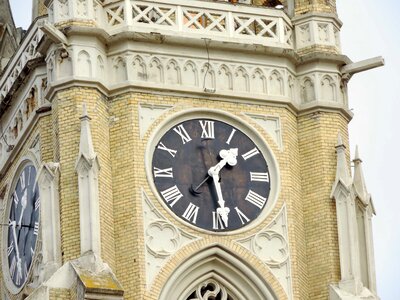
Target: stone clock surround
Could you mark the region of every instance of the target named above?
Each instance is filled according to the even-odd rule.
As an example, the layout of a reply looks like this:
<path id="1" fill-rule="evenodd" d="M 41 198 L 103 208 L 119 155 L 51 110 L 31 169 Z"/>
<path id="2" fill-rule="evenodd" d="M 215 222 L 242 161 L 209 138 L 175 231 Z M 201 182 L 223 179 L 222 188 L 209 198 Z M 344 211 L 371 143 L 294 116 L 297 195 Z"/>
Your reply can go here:
<path id="1" fill-rule="evenodd" d="M 146 175 L 150 186 L 153 193 L 164 206 L 167 210 L 168 209 L 166 205 L 159 195 L 153 181 L 152 168 L 152 159 L 153 151 L 163 134 L 173 126 L 187 120 L 203 118 L 209 118 L 225 122 L 239 129 L 244 133 L 255 143 L 262 153 L 268 165 L 271 178 L 271 189 L 266 206 L 256 220 L 255 220 L 249 225 L 239 230 L 235 230 L 232 234 L 236 234 L 250 229 L 258 225 L 271 211 L 275 205 L 279 194 L 280 184 L 280 178 L 279 167 L 276 159 L 271 150 L 265 142 L 260 134 L 245 121 L 246 117 L 244 116 L 240 118 L 234 115 L 221 110 L 211 109 L 205 109 L 199 108 L 197 109 L 191 109 L 180 111 L 163 120 L 153 132 L 149 138 L 146 149 L 145 156 Z M 230 233 L 224 232 L 222 233 L 212 233 L 215 234 L 220 234 L 225 235 Z M 182 220 L 174 215 L 176 219 L 181 221 Z M 196 227 L 197 230 L 204 231 L 201 229 Z"/>

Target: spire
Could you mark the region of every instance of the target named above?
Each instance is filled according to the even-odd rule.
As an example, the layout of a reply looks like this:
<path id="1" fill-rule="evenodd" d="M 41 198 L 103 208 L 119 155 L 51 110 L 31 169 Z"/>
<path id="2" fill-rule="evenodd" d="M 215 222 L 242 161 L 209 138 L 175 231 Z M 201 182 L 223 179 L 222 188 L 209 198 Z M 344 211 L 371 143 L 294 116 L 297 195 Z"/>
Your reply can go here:
<path id="1" fill-rule="evenodd" d="M 46 0 L 32 0 L 32 20 L 34 20 L 38 17 L 43 16 L 47 14 L 47 8 L 45 5 Z"/>
<path id="2" fill-rule="evenodd" d="M 13 55 L 16 50 L 21 39 L 22 34 L 22 30 L 20 28 L 17 30 L 14 22 L 10 5 L 8 0 L 0 0 L 0 72 L 4 69 L 7 64 L 9 60 Z"/>
<path id="3" fill-rule="evenodd" d="M 9 2 L 9 0 L 0 0 L 0 21 L 1 25 L 5 25 L 8 24 L 14 28 L 15 28 L 15 24 L 13 18 L 11 8 Z"/>
<path id="4" fill-rule="evenodd" d="M 356 146 L 355 155 L 354 160 L 353 158 L 354 168 L 353 183 L 357 195 L 360 199 L 365 205 L 369 205 L 371 201 L 371 199 L 370 195 L 367 190 L 364 177 L 362 166 L 362 161 L 360 158 L 359 153 L 358 146 Z"/>
<path id="5" fill-rule="evenodd" d="M 83 155 L 86 159 L 90 160 L 95 158 L 96 156 L 93 145 L 90 126 L 90 122 L 91 118 L 89 117 L 87 112 L 86 103 L 82 103 L 82 110 L 83 112 L 81 118 L 80 116 L 81 124 L 81 132 L 80 139 L 79 152 L 79 156 Z"/>
<path id="6" fill-rule="evenodd" d="M 351 183 L 351 179 L 346 159 L 346 148 L 342 140 L 341 134 L 339 132 L 338 137 L 337 145 L 335 146 L 337 155 L 337 159 L 336 174 L 335 183 L 333 187 L 332 193 L 333 193 L 335 189 L 339 182 L 340 182 L 347 188 L 349 187 Z"/>

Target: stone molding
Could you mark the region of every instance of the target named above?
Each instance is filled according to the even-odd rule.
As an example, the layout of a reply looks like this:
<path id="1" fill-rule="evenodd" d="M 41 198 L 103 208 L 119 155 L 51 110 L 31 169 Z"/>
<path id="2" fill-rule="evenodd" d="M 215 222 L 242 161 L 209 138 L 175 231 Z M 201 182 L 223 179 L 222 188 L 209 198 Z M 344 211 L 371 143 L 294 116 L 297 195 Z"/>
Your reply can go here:
<path id="1" fill-rule="evenodd" d="M 355 177 L 351 178 L 346 157 L 344 144 L 339 133 L 336 147 L 337 157 L 336 177 L 332 188 L 331 197 L 336 203 L 337 224 L 338 230 L 341 278 L 340 282 L 331 284 L 329 290 L 330 300 L 365 299 L 380 299 L 376 294 L 376 284 L 374 258 L 373 251 L 371 218 L 372 216 L 373 206 L 370 200 L 370 196 L 367 192 L 358 155 L 358 150 L 356 151 L 355 166 Z M 368 197 L 368 202 L 364 198 L 364 196 Z"/>
<path id="2" fill-rule="evenodd" d="M 242 246 L 247 249 L 263 262 L 271 271 L 281 284 L 289 299 L 293 299 L 290 258 L 289 241 L 288 237 L 286 204 L 284 205 L 274 219 L 263 229 L 253 235 L 236 241 Z"/>
<path id="3" fill-rule="evenodd" d="M 143 188 L 141 192 L 142 196 L 144 228 L 145 246 L 146 276 L 146 285 L 147 289 L 151 288 L 153 282 L 161 268 L 167 263 L 170 257 L 176 253 L 183 247 L 201 238 L 188 233 L 174 225 L 158 210 L 154 206 L 144 190 Z"/>
<path id="4" fill-rule="evenodd" d="M 86 104 L 83 104 L 83 112 L 80 118 L 81 122 L 81 129 L 79 149 L 79 153 L 75 167 L 78 177 L 80 225 L 81 254 L 91 251 L 100 257 L 101 253 L 100 215 L 98 176 L 100 167 L 97 155 L 94 150 L 91 134 L 90 125 L 90 119 L 87 113 Z"/>

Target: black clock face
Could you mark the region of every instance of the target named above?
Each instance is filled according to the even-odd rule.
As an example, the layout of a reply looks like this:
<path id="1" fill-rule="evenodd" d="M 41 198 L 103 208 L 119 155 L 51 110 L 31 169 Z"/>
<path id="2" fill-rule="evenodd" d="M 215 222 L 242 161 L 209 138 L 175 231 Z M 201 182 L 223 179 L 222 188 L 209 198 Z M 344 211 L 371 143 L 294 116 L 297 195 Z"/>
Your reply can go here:
<path id="1" fill-rule="evenodd" d="M 7 241 L 7 251 L 9 274 L 12 281 L 17 288 L 23 286 L 27 279 L 35 252 L 37 239 L 39 231 L 40 201 L 38 187 L 36 181 L 36 170 L 34 166 L 28 164 L 21 172 L 18 178 L 15 188 L 10 197 L 11 205 L 9 216 L 9 221 Z"/>
<path id="2" fill-rule="evenodd" d="M 235 230 L 248 225 L 257 218 L 265 207 L 270 193 L 270 175 L 267 163 L 260 150 L 250 138 L 237 128 L 221 121 L 209 119 L 193 119 L 178 124 L 167 131 L 162 137 L 154 149 L 152 165 L 153 180 L 160 196 L 167 206 L 173 213 L 184 221 L 201 228 L 212 231 L 221 232 Z"/>

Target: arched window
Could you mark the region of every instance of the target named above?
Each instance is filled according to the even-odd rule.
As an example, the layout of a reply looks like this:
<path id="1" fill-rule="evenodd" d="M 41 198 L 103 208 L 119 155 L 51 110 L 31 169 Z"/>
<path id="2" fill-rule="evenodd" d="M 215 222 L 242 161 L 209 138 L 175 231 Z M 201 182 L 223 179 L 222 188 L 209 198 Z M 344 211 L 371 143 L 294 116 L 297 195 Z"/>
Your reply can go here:
<path id="1" fill-rule="evenodd" d="M 210 300 L 214 299 L 223 300 L 269 300 L 278 299 L 270 287 L 258 273 L 240 259 L 219 246 L 213 246 L 198 253 L 187 260 L 175 270 L 168 280 L 161 292 L 159 300 Z"/>

